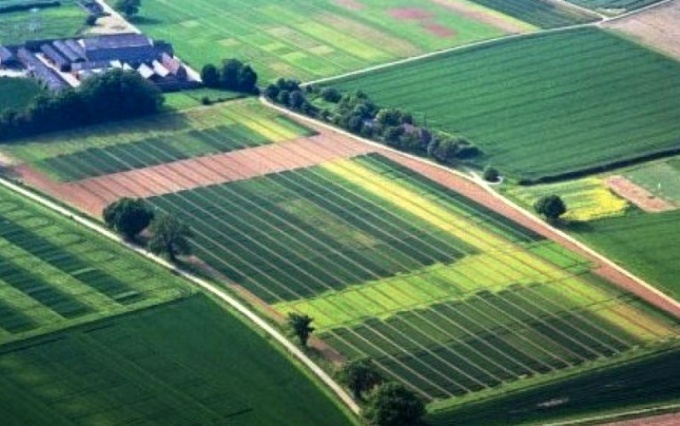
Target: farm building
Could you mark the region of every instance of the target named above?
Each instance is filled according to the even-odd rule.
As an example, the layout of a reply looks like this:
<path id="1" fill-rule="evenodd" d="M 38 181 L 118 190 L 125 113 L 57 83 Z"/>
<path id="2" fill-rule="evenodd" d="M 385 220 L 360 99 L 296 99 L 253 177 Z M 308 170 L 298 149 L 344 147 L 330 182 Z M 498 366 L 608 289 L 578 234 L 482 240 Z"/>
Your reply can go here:
<path id="1" fill-rule="evenodd" d="M 13 59 L 17 65 L 24 67 L 34 76 L 45 81 L 49 87 L 57 90 L 65 86 L 56 82 L 60 81 L 75 87 L 88 77 L 113 68 L 136 71 L 144 78 L 155 83 L 163 90 L 178 90 L 198 86 L 200 83 L 191 79 L 185 65 L 174 56 L 172 44 L 154 40 L 142 34 L 127 34 L 105 35 L 90 38 L 49 40 L 28 43 L 24 46 L 4 47 L 0 46 L 0 67 L 8 66 Z"/>
<path id="2" fill-rule="evenodd" d="M 0 45 L 0 67 L 13 67 L 19 64 L 19 62 L 14 53 L 4 46 Z"/>

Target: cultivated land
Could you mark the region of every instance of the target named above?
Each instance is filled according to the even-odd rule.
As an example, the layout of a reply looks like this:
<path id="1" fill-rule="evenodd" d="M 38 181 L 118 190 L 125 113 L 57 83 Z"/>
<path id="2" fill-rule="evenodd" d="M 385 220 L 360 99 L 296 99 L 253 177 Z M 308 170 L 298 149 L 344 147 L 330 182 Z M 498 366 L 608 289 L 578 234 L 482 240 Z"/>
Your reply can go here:
<path id="1" fill-rule="evenodd" d="M 680 60 L 680 33 L 677 29 L 677 23 L 680 18 L 680 1 L 671 1 L 666 4 L 619 20 L 615 20 L 606 24 L 608 28 L 619 30 L 637 40 L 649 46 L 675 58 Z"/>
<path id="2" fill-rule="evenodd" d="M 336 405 L 278 351 L 239 320 L 165 270 L 124 250 L 115 244 L 41 208 L 4 189 L 0 189 L 0 380 L 0 412 L 8 425 L 72 425 L 128 423 L 161 424 L 204 424 L 227 421 L 245 425 L 273 424 L 284 416 L 299 425 L 343 425 L 352 423 Z"/>
<path id="3" fill-rule="evenodd" d="M 6 108 L 15 108 L 20 109 L 28 105 L 28 104 L 41 90 L 39 85 L 34 80 L 19 78 L 0 77 L 0 100 L 0 111 Z"/>
<path id="4" fill-rule="evenodd" d="M 33 205 L 2 188 L 0 192 L 0 246 L 2 255 L 0 261 L 0 337 L 2 344 L 102 318 L 111 315 L 133 311 L 185 296 L 192 292 L 187 286 L 173 278 L 166 272 L 124 252 L 113 244 L 78 228 L 73 224 Z"/>
<path id="5" fill-rule="evenodd" d="M 680 208 L 680 158 L 676 158 L 650 163 L 627 170 L 622 173 L 626 178 L 645 189 L 656 197 L 661 199 L 668 203 L 675 208 Z"/>
<path id="6" fill-rule="evenodd" d="M 28 11 L 20 11 L 0 14 L 0 44 L 20 44 L 28 40 L 67 37 L 77 35 L 84 27 L 84 22 L 87 15 L 84 9 L 76 4 L 76 0 L 62 0 L 60 6 L 42 9 L 35 13 Z M 19 3 L 21 2 L 11 1 L 0 1 L 0 6 L 7 3 Z"/>
<path id="7" fill-rule="evenodd" d="M 680 299 L 680 285 L 677 278 L 680 273 L 680 236 L 677 225 L 680 218 L 680 214 L 677 210 L 663 213 L 645 214 L 633 214 L 623 217 L 591 222 L 581 230 L 577 230 L 577 235 L 594 248 L 643 277 L 674 297 Z"/>
<path id="8" fill-rule="evenodd" d="M 329 83 L 347 90 L 363 89 L 382 105 L 401 107 L 414 113 L 418 119 L 443 130 L 464 135 L 481 147 L 493 164 L 511 176 L 526 179 L 536 179 L 597 167 L 655 152 L 676 148 L 680 135 L 680 105 L 675 101 L 680 95 L 680 64 L 608 33 L 591 28 L 531 36 L 474 47 Z"/>
<path id="9" fill-rule="evenodd" d="M 147 167 L 190 158 L 228 152 L 311 135 L 312 132 L 250 99 L 226 105 L 222 104 L 212 107 L 203 107 L 186 112 L 160 115 L 131 122 L 107 124 L 44 136 L 3 148 L 6 152 L 22 161 L 28 166 L 35 168 L 61 181 L 72 181 Z"/>
<path id="10" fill-rule="evenodd" d="M 517 31 L 530 31 L 532 27 L 508 17 L 495 16 L 493 20 L 510 22 L 496 26 L 473 19 L 430 1 L 380 0 L 347 1 L 322 0 L 316 1 L 292 0 L 284 5 L 272 0 L 243 1 L 239 0 L 198 0 L 166 2 L 159 0 L 149 0 L 144 3 L 143 12 L 144 17 L 136 22 L 141 30 L 156 38 L 162 38 L 173 42 L 178 51 L 198 70 L 205 63 L 218 63 L 226 58 L 235 57 L 252 64 L 266 81 L 281 76 L 310 80 L 339 74 L 398 59 L 505 34 L 511 23 Z"/>
<path id="11" fill-rule="evenodd" d="M 599 16 L 589 14 L 582 11 L 551 0 L 471 0 L 473 2 L 498 11 L 504 14 L 534 25 L 543 28 L 554 28 L 597 21 Z"/>
<path id="12" fill-rule="evenodd" d="M 589 273 L 591 265 L 584 259 L 384 157 L 375 154 L 351 160 L 337 160 L 315 167 L 152 198 L 149 202 L 188 221 L 196 231 L 197 255 L 224 275 L 282 313 L 293 311 L 312 314 L 321 337 L 348 358 L 371 357 L 380 370 L 409 386 L 428 399 L 444 399 L 490 389 L 529 377 L 549 377 L 637 347 L 649 347 L 676 334 L 676 325 L 652 313 L 635 299 L 611 288 Z"/>
<path id="13" fill-rule="evenodd" d="M 205 296 L 199 295 L 139 312 L 134 315 L 119 316 L 18 344 L 0 347 L 0 411 L 7 426 L 42 425 L 135 424 L 181 425 L 208 424 L 258 425 L 279 424 L 283 418 L 287 424 L 317 426 L 349 425 L 353 423 L 333 402 L 266 340 Z"/>

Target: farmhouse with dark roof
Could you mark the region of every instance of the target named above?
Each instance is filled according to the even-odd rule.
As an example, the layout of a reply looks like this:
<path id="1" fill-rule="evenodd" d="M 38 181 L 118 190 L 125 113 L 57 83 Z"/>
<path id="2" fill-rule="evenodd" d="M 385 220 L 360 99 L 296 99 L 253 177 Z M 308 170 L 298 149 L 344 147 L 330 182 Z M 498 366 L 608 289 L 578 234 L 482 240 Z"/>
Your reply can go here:
<path id="1" fill-rule="evenodd" d="M 200 86 L 199 78 L 191 76 L 186 67 L 174 54 L 172 45 L 162 41 L 156 41 L 143 34 L 130 33 L 128 34 L 104 35 L 88 38 L 33 41 L 23 46 L 6 47 L 0 46 L 0 67 L 9 67 L 12 61 L 24 67 L 30 75 L 44 81 L 51 89 L 58 90 L 68 85 L 77 86 L 89 76 L 100 73 L 112 68 L 118 68 L 137 71 L 144 78 L 155 83 L 163 90 L 178 90 Z"/>

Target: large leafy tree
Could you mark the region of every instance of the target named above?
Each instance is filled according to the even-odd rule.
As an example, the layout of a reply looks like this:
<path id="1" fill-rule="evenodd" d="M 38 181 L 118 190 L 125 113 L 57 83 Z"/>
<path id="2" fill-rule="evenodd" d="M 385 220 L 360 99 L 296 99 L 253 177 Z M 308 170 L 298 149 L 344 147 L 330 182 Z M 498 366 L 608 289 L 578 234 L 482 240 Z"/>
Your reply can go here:
<path id="1" fill-rule="evenodd" d="M 338 372 L 338 380 L 350 389 L 356 399 L 363 400 L 363 394 L 371 390 L 376 386 L 381 383 L 382 377 L 368 360 L 358 360 L 347 362 Z"/>
<path id="2" fill-rule="evenodd" d="M 415 426 L 421 424 L 421 420 L 426 411 L 424 402 L 420 399 L 411 391 L 405 388 L 403 385 L 394 383 L 387 383 L 378 387 L 369 397 L 365 408 L 362 413 L 364 418 L 368 425 L 373 426 Z"/>
<path id="3" fill-rule="evenodd" d="M 189 240 L 192 236 L 192 232 L 189 226 L 182 222 L 177 217 L 170 215 L 164 214 L 159 216 L 151 223 L 150 230 L 152 236 L 149 242 L 149 249 L 156 254 L 166 254 L 170 260 L 174 262 L 179 255 L 187 255 L 191 253 L 191 244 Z"/>
<path id="4" fill-rule="evenodd" d="M 125 197 L 107 206 L 103 212 L 103 219 L 108 227 L 115 230 L 127 238 L 133 240 L 150 224 L 154 217 L 154 210 L 144 200 Z"/>
<path id="5" fill-rule="evenodd" d="M 567 207 L 563 200 L 557 195 L 547 195 L 540 198 L 534 203 L 534 208 L 537 213 L 543 216 L 550 222 L 554 222 L 561 216 L 567 212 Z"/>
<path id="6" fill-rule="evenodd" d="M 141 6 L 141 0 L 116 0 L 114 4 L 114 9 L 122 13 L 127 17 L 131 17 L 139 13 L 139 10 Z"/>
<path id="7" fill-rule="evenodd" d="M 315 329 L 311 324 L 314 319 L 305 314 L 299 314 L 294 312 L 289 314 L 288 319 L 289 325 L 293 334 L 298 338 L 301 346 L 306 348 L 309 338 Z"/>

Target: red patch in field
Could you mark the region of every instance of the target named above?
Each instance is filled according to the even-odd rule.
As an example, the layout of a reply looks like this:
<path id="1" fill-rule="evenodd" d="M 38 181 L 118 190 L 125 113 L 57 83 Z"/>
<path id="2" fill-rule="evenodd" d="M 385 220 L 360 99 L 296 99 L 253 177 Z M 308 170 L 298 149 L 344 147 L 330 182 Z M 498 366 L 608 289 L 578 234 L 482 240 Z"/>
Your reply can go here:
<path id="1" fill-rule="evenodd" d="M 430 19 L 434 16 L 429 12 L 419 8 L 393 8 L 388 11 L 389 15 L 394 18 L 400 20 L 426 20 Z"/>
<path id="2" fill-rule="evenodd" d="M 428 23 L 423 26 L 429 31 L 429 32 L 440 38 L 451 38 L 456 36 L 457 34 L 455 30 L 445 27 L 439 24 L 433 23 Z"/>
<path id="3" fill-rule="evenodd" d="M 364 5 L 358 1 L 356 0 L 335 0 L 335 3 L 349 10 L 354 11 L 362 10 L 364 9 Z"/>
<path id="4" fill-rule="evenodd" d="M 636 184 L 625 177 L 616 175 L 617 176 L 611 176 L 605 180 L 606 185 L 613 191 L 645 211 L 653 213 L 674 210 L 675 206 L 663 199 L 657 197 L 646 189 Z"/>

